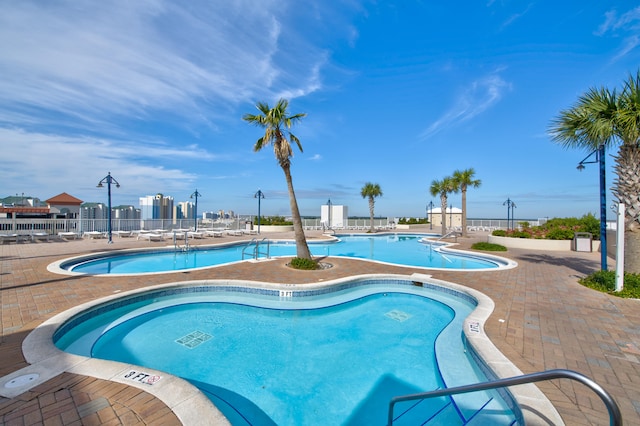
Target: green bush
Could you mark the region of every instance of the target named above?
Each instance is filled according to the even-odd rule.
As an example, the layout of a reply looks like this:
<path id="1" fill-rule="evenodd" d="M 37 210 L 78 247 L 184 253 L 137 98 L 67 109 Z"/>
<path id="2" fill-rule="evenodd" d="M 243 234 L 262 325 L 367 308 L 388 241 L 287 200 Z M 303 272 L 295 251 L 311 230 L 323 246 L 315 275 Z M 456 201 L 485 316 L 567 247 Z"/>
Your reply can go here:
<path id="1" fill-rule="evenodd" d="M 531 238 L 531 234 L 527 232 L 515 230 L 508 234 L 509 237 L 518 238 L 524 238 L 526 239 Z"/>
<path id="2" fill-rule="evenodd" d="M 407 218 L 403 217 L 398 219 L 398 224 L 405 224 L 409 225 L 416 224 L 427 224 L 428 222 L 426 218 Z"/>
<path id="3" fill-rule="evenodd" d="M 266 217 L 260 216 L 260 225 L 275 226 L 291 225 L 294 223 L 286 220 L 283 216 L 264 216 Z M 258 223 L 257 217 L 254 217 L 253 220 L 254 224 Z"/>
<path id="4" fill-rule="evenodd" d="M 496 231 L 495 229 L 492 233 L 493 236 L 505 237 L 507 236 L 507 232 L 506 230 L 498 229 Z"/>
<path id="5" fill-rule="evenodd" d="M 507 251 L 507 247 L 497 244 L 490 243 L 486 242 L 479 242 L 474 244 L 470 247 L 473 249 L 487 251 Z"/>
<path id="6" fill-rule="evenodd" d="M 316 261 L 310 259 L 300 258 L 296 257 L 291 260 L 290 265 L 291 267 L 295 269 L 306 270 L 313 270 L 318 269 L 318 265 Z"/>
<path id="7" fill-rule="evenodd" d="M 549 231 L 546 235 L 547 240 L 548 239 L 555 240 L 570 240 L 574 238 L 574 231 L 573 231 L 569 229 L 558 228 L 554 228 Z"/>
<path id="8" fill-rule="evenodd" d="M 623 281 L 623 290 L 619 292 L 615 292 L 615 271 L 599 271 L 579 280 L 579 283 L 584 286 L 598 291 L 624 298 L 640 298 L 640 274 L 625 273 Z"/>

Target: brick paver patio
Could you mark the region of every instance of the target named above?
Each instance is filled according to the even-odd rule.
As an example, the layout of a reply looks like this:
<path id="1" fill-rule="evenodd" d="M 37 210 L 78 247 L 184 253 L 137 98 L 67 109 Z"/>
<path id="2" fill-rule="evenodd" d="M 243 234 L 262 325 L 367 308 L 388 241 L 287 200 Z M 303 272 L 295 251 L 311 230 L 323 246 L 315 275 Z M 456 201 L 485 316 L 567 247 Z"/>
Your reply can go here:
<path id="1" fill-rule="evenodd" d="M 626 425 L 640 424 L 640 301 L 616 298 L 579 286 L 577 279 L 599 269 L 599 253 L 538 251 L 511 249 L 502 256 L 516 260 L 520 266 L 510 270 L 486 272 L 428 272 L 436 278 L 469 286 L 486 294 L 494 300 L 496 307 L 484 330 L 500 351 L 525 373 L 561 368 L 575 370 L 593 379 L 611 393 L 619 405 Z M 426 273 L 423 269 L 397 267 L 341 258 L 327 259 L 334 267 L 321 271 L 296 271 L 286 267 L 284 260 L 233 265 L 196 271 L 125 278 L 85 276 L 79 277 L 58 275 L 47 271 L 47 265 L 62 258 L 86 253 L 135 247 L 164 246 L 168 242 L 152 242 L 115 238 L 113 245 L 107 245 L 105 240 L 50 241 L 15 243 L 0 245 L 0 378 L 28 365 L 22 353 L 21 344 L 27 334 L 46 319 L 73 306 L 117 292 L 158 284 L 189 280 L 226 278 L 287 283 L 307 283 L 353 275 L 377 273 Z M 144 391 L 121 384 L 74 374 L 64 373 L 12 399 L 0 397 L 0 425 L 91 425 L 180 424 L 179 420 L 164 403 Z M 605 407 L 597 396 L 581 384 L 567 380 L 554 380 L 537 384 L 552 402 L 568 425 L 605 425 L 609 420 Z M 464 239 L 458 238 L 459 247 L 469 247 L 474 241 L 486 239 L 486 235 L 476 234 Z M 222 239 L 197 240 L 198 245 L 239 239 L 229 236 Z M 318 238 L 319 234 L 310 234 L 309 238 Z"/>

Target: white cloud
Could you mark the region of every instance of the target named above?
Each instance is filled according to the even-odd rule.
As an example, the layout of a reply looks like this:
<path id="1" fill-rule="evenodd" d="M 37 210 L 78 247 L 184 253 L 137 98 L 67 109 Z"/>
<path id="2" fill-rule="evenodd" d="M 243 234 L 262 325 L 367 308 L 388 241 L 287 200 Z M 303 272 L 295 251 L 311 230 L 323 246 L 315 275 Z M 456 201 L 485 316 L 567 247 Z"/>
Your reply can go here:
<path id="1" fill-rule="evenodd" d="M 497 74 L 492 74 L 472 82 L 465 88 L 460 96 L 456 100 L 453 106 L 447 110 L 444 114 L 430 125 L 420 136 L 421 139 L 425 139 L 445 129 L 467 121 L 481 114 L 493 106 L 501 99 L 504 92 L 510 89 L 510 84 L 504 80 Z"/>
<path id="2" fill-rule="evenodd" d="M 635 49 L 640 43 L 640 6 L 618 16 L 615 10 L 609 11 L 605 13 L 605 19 L 594 34 L 602 37 L 608 34 L 612 34 L 617 36 L 622 35 L 622 44 L 615 53 L 610 62 L 614 62 L 622 58 Z"/>

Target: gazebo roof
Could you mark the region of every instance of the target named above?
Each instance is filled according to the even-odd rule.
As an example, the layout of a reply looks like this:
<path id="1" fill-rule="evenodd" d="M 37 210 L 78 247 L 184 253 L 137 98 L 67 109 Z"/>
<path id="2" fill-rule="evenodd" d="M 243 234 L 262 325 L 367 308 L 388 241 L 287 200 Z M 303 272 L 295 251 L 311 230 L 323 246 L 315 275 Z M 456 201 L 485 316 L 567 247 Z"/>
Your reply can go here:
<path id="1" fill-rule="evenodd" d="M 65 192 L 57 195 L 45 201 L 49 206 L 54 205 L 76 205 L 78 206 L 82 204 L 82 200 L 76 198 Z"/>

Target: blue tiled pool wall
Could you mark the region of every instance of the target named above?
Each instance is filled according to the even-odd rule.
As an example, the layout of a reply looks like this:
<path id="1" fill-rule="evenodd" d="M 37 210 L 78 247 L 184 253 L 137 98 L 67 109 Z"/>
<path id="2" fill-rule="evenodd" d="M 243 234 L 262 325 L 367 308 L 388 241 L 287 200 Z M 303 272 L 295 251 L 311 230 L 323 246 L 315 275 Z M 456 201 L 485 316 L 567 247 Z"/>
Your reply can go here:
<path id="1" fill-rule="evenodd" d="M 147 301 L 152 302 L 154 298 L 178 295 L 212 292 L 230 292 L 252 294 L 275 297 L 280 297 L 282 289 L 271 289 L 248 287 L 237 285 L 197 285 L 191 286 L 174 287 L 160 290 L 154 290 L 104 303 L 76 315 L 67 321 L 54 332 L 53 338 L 54 344 L 67 332 L 90 318 L 100 315 L 112 310 L 132 304 Z M 387 285 L 404 286 L 409 288 L 417 286 L 457 297 L 473 306 L 477 306 L 477 300 L 465 293 L 446 287 L 426 282 L 418 282 L 405 279 L 373 279 L 355 280 L 333 286 L 310 290 L 291 290 L 291 298 L 300 298 L 323 295 L 369 285 Z"/>
<path id="2" fill-rule="evenodd" d="M 466 336 L 462 332 L 462 338 L 467 352 L 474 361 L 476 366 L 482 371 L 485 377 L 490 380 L 497 380 L 498 378 L 494 372 L 478 354 L 473 346 L 469 344 Z M 496 390 L 516 417 L 517 424 L 521 425 L 525 425 L 524 418 L 521 410 L 515 399 L 507 387 L 496 388 Z"/>

